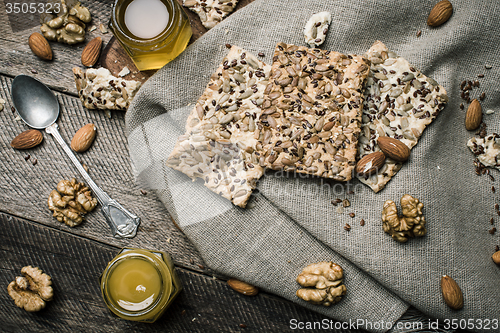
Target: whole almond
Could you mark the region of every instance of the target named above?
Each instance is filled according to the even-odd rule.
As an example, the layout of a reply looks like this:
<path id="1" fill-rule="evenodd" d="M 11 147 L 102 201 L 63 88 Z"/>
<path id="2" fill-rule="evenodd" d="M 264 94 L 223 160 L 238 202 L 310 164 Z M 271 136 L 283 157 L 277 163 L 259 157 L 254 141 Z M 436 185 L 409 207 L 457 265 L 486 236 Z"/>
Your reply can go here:
<path id="1" fill-rule="evenodd" d="M 500 265 L 500 251 L 495 252 L 492 256 L 492 258 L 495 263 L 495 264 Z"/>
<path id="2" fill-rule="evenodd" d="M 78 153 L 82 153 L 88 150 L 92 144 L 96 136 L 96 128 L 94 124 L 87 124 L 78 130 L 75 134 L 71 142 L 71 148 Z"/>
<path id="3" fill-rule="evenodd" d="M 473 130 L 477 129 L 480 125 L 482 120 L 482 108 L 480 102 L 476 99 L 474 99 L 469 106 L 466 113 L 465 120 L 465 125 L 466 129 L 470 131 Z"/>
<path id="4" fill-rule="evenodd" d="M 386 156 L 394 160 L 399 162 L 403 162 L 408 159 L 410 154 L 410 150 L 404 143 L 399 140 L 389 137 L 383 136 L 385 137 L 379 137 L 377 141 L 380 148 Z"/>
<path id="5" fill-rule="evenodd" d="M 428 17 L 427 22 L 428 26 L 436 27 L 441 25 L 445 23 L 451 16 L 453 12 L 453 8 L 451 3 L 447 0 L 442 0 L 435 5 L 432 9 Z"/>
<path id="6" fill-rule="evenodd" d="M 32 129 L 25 131 L 20 134 L 14 138 L 11 142 L 11 147 L 21 150 L 22 149 L 29 149 L 34 147 L 40 144 L 43 140 L 43 136 L 41 132 L 37 130 L 33 129 Z"/>
<path id="7" fill-rule="evenodd" d="M 460 310 L 464 304 L 462 291 L 456 282 L 450 277 L 444 274 L 441 279 L 441 284 L 442 294 L 445 301 L 447 305 L 451 308 L 455 310 Z"/>
<path id="8" fill-rule="evenodd" d="M 368 176 L 376 172 L 382 168 L 384 164 L 386 158 L 383 152 L 374 152 L 370 154 L 366 155 L 358 161 L 355 170 L 356 174 L 363 176 Z"/>
<path id="9" fill-rule="evenodd" d="M 53 55 L 52 52 L 51 48 L 48 42 L 42 34 L 35 32 L 30 35 L 28 42 L 30 48 L 35 55 L 40 58 L 44 60 L 52 60 Z"/>
<path id="10" fill-rule="evenodd" d="M 230 287 L 234 290 L 244 295 L 251 296 L 257 295 L 258 293 L 258 288 L 254 286 L 236 279 L 229 279 L 227 282 Z"/>
<path id="11" fill-rule="evenodd" d="M 97 37 L 93 39 L 85 46 L 85 47 L 82 52 L 81 57 L 82 64 L 87 67 L 91 67 L 96 64 L 99 58 L 100 53 L 102 44 L 102 40 L 101 37 Z"/>

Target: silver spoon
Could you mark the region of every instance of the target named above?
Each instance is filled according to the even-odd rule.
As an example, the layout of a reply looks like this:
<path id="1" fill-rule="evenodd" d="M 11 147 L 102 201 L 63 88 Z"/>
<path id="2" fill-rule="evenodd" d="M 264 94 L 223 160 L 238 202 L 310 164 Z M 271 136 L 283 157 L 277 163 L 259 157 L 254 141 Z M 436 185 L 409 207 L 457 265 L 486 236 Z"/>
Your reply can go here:
<path id="1" fill-rule="evenodd" d="M 140 218 L 129 212 L 117 202 L 109 197 L 104 191 L 97 186 L 87 173 L 59 133 L 58 126 L 55 122 L 60 114 L 59 104 L 55 96 L 49 88 L 39 81 L 29 76 L 23 75 L 17 75 L 13 81 L 12 86 L 12 98 L 14 105 L 23 121 L 31 127 L 38 129 L 45 129 L 46 132 L 51 134 L 61 146 L 80 173 L 97 198 L 101 206 L 102 211 L 115 237 L 120 238 L 131 238 L 135 236 L 140 222 Z"/>

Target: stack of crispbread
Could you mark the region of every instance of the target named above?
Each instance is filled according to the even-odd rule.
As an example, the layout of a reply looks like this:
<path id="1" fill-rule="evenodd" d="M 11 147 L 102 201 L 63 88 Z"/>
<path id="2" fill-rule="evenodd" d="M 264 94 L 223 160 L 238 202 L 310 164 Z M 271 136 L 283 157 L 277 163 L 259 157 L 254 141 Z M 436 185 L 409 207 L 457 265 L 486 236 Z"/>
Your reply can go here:
<path id="1" fill-rule="evenodd" d="M 272 66 L 265 65 L 254 56 L 234 46 L 212 77 L 205 91 L 188 117 L 185 134 L 181 136 L 167 161 L 167 165 L 186 174 L 190 177 L 203 179 L 207 187 L 243 208 L 265 169 L 282 170 L 345 181 L 352 179 L 357 159 L 378 150 L 377 137 L 388 136 L 401 141 L 411 149 L 417 142 L 423 131 L 436 117 L 447 101 L 447 96 L 444 88 L 412 67 L 406 60 L 389 51 L 386 46 L 377 40 L 365 56 L 353 55 L 280 43 L 276 47 Z M 385 165 L 373 175 L 358 178 L 378 193 L 397 172 L 402 164 L 387 158 Z"/>

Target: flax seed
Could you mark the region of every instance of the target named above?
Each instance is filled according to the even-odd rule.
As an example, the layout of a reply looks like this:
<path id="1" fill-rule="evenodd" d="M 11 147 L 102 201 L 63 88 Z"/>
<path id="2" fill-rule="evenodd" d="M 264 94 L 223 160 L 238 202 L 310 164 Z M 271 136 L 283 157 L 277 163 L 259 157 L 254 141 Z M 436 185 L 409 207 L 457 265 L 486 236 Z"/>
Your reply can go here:
<path id="1" fill-rule="evenodd" d="M 365 220 L 363 219 L 361 219 L 360 224 L 362 226 L 366 225 L 365 224 Z"/>
<path id="2" fill-rule="evenodd" d="M 344 228 L 346 231 L 350 231 L 351 229 L 351 227 L 347 222 L 344 227 Z"/>

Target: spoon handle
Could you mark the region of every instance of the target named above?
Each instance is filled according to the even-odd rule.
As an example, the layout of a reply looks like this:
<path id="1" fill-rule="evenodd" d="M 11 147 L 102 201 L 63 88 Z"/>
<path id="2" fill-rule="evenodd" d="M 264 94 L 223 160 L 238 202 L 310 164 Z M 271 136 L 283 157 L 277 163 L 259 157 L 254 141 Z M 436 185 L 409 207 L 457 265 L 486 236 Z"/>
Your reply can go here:
<path id="1" fill-rule="evenodd" d="M 104 215 L 115 237 L 120 238 L 131 238 L 135 236 L 140 222 L 140 218 L 129 212 L 116 201 L 110 198 L 108 194 L 103 191 L 90 177 L 64 140 L 61 136 L 58 130 L 58 125 L 55 123 L 45 128 L 46 132 L 51 134 L 60 145 L 83 177 L 87 185 L 91 188 L 100 204 Z"/>

